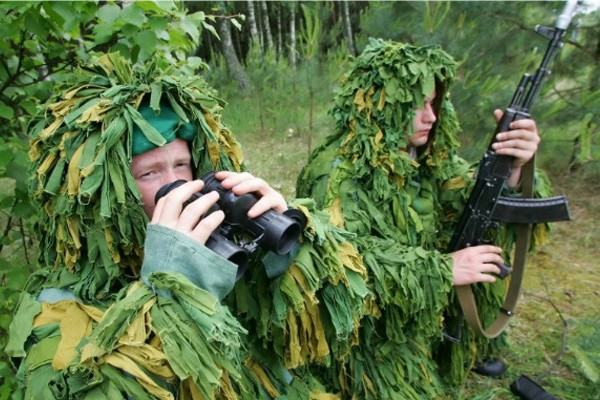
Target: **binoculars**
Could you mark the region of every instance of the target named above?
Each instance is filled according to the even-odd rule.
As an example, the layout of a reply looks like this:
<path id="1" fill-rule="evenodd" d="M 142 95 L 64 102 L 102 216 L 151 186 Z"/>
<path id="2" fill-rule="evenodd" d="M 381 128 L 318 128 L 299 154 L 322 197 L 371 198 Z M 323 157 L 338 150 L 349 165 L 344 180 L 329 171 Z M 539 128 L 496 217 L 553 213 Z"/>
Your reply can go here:
<path id="1" fill-rule="evenodd" d="M 232 191 L 224 189 L 216 177 L 214 172 L 210 171 L 201 178 L 204 183 L 204 188 L 199 192 L 194 194 L 183 204 L 184 208 L 204 194 L 215 191 L 219 194 L 219 199 L 204 215 L 209 214 L 220 209 L 224 212 L 225 218 L 223 222 L 210 236 L 205 245 L 211 250 L 232 262 L 238 265 L 237 280 L 241 277 L 246 270 L 249 256 L 260 247 L 274 252 L 279 255 L 284 255 L 290 252 L 306 223 L 306 218 L 303 213 L 298 210 L 290 209 L 282 213 L 269 210 L 257 217 L 252 219 L 247 216 L 249 209 L 258 201 L 258 197 L 250 193 L 236 196 Z M 178 180 L 160 188 L 155 196 L 155 202 L 175 188 L 187 182 L 183 180 Z"/>

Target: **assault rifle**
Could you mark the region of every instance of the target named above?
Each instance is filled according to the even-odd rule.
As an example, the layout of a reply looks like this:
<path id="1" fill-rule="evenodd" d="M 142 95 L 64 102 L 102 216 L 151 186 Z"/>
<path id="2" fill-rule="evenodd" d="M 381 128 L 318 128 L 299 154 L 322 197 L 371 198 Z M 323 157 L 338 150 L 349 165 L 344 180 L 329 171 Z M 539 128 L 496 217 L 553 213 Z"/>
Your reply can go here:
<path id="1" fill-rule="evenodd" d="M 519 294 L 523 274 L 526 255 L 529 247 L 532 225 L 536 223 L 570 220 L 568 205 L 564 196 L 541 199 L 533 199 L 534 160 L 522 167 L 522 198 L 509 198 L 501 196 L 511 172 L 513 157 L 494 153 L 492 146 L 496 141 L 496 134 L 510 130 L 510 123 L 517 120 L 530 118 L 531 109 L 544 80 L 550 73 L 550 66 L 556 55 L 564 44 L 563 39 L 577 5 L 577 1 L 568 1 L 557 21 L 555 27 L 536 26 L 535 31 L 550 41 L 541 63 L 535 74 L 524 74 L 510 103 L 497 125 L 493 138 L 480 162 L 475 183 L 457 229 L 450 242 L 448 252 L 452 252 L 472 246 L 493 243 L 501 223 L 515 223 L 520 224 L 512 267 L 500 266 L 502 278 L 511 273 L 511 278 L 506 298 L 496 319 L 489 328 L 484 329 L 479 319 L 476 303 L 470 285 L 458 286 L 456 288 L 463 315 L 459 317 L 459 321 L 466 320 L 475 333 L 491 338 L 498 336 L 505 328 L 514 311 Z M 444 338 L 454 341 L 460 340 L 459 334 L 451 335 L 445 331 Z"/>

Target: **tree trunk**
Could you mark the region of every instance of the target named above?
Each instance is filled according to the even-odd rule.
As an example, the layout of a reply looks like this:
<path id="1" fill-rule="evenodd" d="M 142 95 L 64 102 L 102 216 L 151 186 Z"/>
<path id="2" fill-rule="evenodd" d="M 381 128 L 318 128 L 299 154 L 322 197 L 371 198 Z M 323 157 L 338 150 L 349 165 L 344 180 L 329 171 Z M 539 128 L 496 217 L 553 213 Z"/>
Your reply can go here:
<path id="1" fill-rule="evenodd" d="M 344 30 L 349 50 L 352 55 L 356 56 L 356 50 L 354 45 L 353 34 L 350 18 L 349 7 L 347 0 L 343 0 L 342 5 L 344 25 L 345 29 Z"/>
<path id="2" fill-rule="evenodd" d="M 281 3 L 277 2 L 279 3 L 275 3 L 277 8 L 277 56 L 278 60 L 280 58 L 282 53 L 283 53 L 283 37 L 282 14 L 282 8 Z"/>
<path id="3" fill-rule="evenodd" d="M 266 0 L 262 0 L 261 2 L 263 13 L 263 29 L 266 40 L 265 39 L 267 46 L 265 47 L 269 50 L 272 50 L 274 46 L 273 41 L 273 39 L 270 28 L 269 19 L 268 13 L 267 2 Z"/>
<path id="4" fill-rule="evenodd" d="M 255 14 L 254 1 L 252 0 L 247 0 L 248 16 L 247 18 L 250 30 L 251 38 L 252 42 L 256 45 L 260 45 L 260 41 Z"/>
<path id="5" fill-rule="evenodd" d="M 293 71 L 297 70 L 296 69 L 296 33 L 295 29 L 296 7 L 296 3 L 292 2 L 290 5 L 290 32 L 289 53 L 290 63 Z"/>
<path id="6" fill-rule="evenodd" d="M 245 90 L 251 87 L 249 79 L 239 61 L 234 48 L 231 35 L 231 28 L 229 20 L 225 18 L 218 18 L 218 28 L 222 46 L 222 50 L 226 60 L 228 69 L 233 79 L 237 81 L 241 89 Z"/>
<path id="7" fill-rule="evenodd" d="M 597 67 L 595 70 L 598 71 L 598 67 L 600 66 L 600 30 L 598 30 L 596 47 L 594 55 L 594 60 Z M 591 84 L 591 90 L 594 91 L 600 89 L 600 79 L 599 74 L 595 73 L 591 75 L 593 76 Z"/>

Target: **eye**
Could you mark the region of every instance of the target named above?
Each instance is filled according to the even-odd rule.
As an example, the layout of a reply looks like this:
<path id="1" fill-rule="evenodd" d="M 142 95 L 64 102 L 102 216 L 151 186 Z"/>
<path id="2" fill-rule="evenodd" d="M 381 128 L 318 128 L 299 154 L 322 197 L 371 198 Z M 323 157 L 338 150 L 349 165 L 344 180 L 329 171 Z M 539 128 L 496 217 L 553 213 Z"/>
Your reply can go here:
<path id="1" fill-rule="evenodd" d="M 180 161 L 175 164 L 175 168 L 180 169 L 184 168 L 187 169 L 191 169 L 191 165 L 190 161 Z"/>
<path id="2" fill-rule="evenodd" d="M 139 174 L 137 179 L 150 178 L 157 174 L 159 172 L 155 170 L 150 170 Z"/>

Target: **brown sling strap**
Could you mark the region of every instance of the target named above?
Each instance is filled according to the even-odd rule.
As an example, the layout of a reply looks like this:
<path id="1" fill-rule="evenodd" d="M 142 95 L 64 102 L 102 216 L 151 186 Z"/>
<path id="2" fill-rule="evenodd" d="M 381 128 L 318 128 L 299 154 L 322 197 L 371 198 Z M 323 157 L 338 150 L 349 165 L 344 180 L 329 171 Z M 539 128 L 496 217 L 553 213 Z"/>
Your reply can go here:
<path id="1" fill-rule="evenodd" d="M 489 327 L 484 329 L 480 320 L 477 307 L 471 285 L 456 286 L 457 296 L 461 306 L 463 313 L 465 319 L 473 331 L 478 335 L 484 336 L 491 339 L 499 336 L 507 326 L 510 319 L 513 315 L 517 304 L 524 275 L 527 254 L 530 244 L 532 229 L 532 224 L 519 224 L 512 266 L 512 272 L 509 278 L 510 281 L 505 300 L 495 320 Z M 523 198 L 532 198 L 533 194 L 535 161 L 535 156 L 531 160 L 522 167 L 521 176 L 522 192 Z"/>

